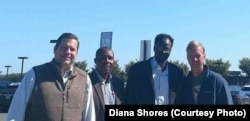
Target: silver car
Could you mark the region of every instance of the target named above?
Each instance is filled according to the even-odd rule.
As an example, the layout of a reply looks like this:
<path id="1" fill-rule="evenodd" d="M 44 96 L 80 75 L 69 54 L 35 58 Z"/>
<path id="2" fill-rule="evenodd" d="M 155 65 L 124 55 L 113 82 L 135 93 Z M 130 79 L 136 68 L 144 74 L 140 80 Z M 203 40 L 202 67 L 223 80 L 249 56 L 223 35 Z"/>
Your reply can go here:
<path id="1" fill-rule="evenodd" d="M 241 105 L 250 104 L 250 97 L 248 96 L 242 91 L 240 86 L 238 85 L 231 85 L 229 86 L 230 90 L 234 105 Z"/>
<path id="2" fill-rule="evenodd" d="M 250 96 L 250 85 L 245 85 L 243 86 L 242 86 L 241 90 L 245 93 L 243 94 Z"/>

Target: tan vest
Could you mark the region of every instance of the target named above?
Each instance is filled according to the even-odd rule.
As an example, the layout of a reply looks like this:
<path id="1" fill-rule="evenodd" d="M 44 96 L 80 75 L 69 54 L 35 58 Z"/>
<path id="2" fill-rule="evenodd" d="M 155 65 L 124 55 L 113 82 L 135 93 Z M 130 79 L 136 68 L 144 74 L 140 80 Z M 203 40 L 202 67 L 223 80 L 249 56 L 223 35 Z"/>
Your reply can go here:
<path id="1" fill-rule="evenodd" d="M 86 82 L 86 72 L 83 71 L 75 67 L 66 84 L 66 86 L 63 86 L 63 80 L 59 72 L 56 67 L 55 63 L 52 60 L 52 62 L 37 66 L 33 68 L 35 72 L 36 79 L 34 87 L 28 104 L 26 112 L 25 121 L 81 121 L 82 117 L 85 112 L 87 99 Z"/>

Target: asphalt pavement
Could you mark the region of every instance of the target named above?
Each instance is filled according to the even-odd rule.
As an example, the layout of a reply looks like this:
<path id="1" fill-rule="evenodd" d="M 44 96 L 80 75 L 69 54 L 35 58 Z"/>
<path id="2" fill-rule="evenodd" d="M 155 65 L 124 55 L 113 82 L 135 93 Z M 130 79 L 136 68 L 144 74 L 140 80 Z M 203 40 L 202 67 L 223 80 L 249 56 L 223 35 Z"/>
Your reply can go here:
<path id="1" fill-rule="evenodd" d="M 0 107 L 0 121 L 6 121 L 7 113 L 7 111 L 2 111 Z"/>
<path id="2" fill-rule="evenodd" d="M 6 121 L 7 113 L 0 113 L 0 121 Z"/>

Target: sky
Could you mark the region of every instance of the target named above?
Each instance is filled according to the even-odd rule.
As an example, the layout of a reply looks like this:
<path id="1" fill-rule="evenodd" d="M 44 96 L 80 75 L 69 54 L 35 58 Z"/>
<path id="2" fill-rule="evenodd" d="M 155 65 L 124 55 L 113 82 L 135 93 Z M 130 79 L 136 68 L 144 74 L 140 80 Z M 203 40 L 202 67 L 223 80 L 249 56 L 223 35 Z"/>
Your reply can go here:
<path id="1" fill-rule="evenodd" d="M 121 0 L 42 0 L 38 1 L 30 0 L 6 0 L 0 2 L 0 50 L 1 54 L 0 61 L 0 71 L 4 74 L 8 73 L 4 65 L 12 65 L 9 69 L 9 73 L 20 73 L 22 62 L 18 57 L 24 56 L 29 58 L 24 60 L 23 72 L 26 72 L 34 66 L 42 64 L 51 61 L 54 56 L 53 51 L 54 44 L 49 41 L 53 39 L 57 39 L 63 32 L 70 32 L 75 34 L 79 37 L 80 43 L 80 47 L 76 61 L 86 61 L 89 68 L 94 67 L 94 59 L 95 53 L 100 45 L 100 38 L 101 32 L 113 32 L 112 41 L 112 48 L 119 65 L 123 69 L 125 64 L 140 59 L 140 44 L 141 40 L 151 40 L 151 56 L 154 56 L 153 47 L 154 39 L 157 34 L 162 33 L 170 34 L 174 39 L 174 43 L 169 60 L 177 60 L 187 64 L 186 53 L 185 49 L 190 40 L 200 40 L 206 49 L 206 58 L 215 60 L 220 58 L 224 61 L 229 61 L 231 65 L 229 71 L 239 71 L 239 60 L 245 57 L 249 58 L 250 46 L 250 0 Z"/>

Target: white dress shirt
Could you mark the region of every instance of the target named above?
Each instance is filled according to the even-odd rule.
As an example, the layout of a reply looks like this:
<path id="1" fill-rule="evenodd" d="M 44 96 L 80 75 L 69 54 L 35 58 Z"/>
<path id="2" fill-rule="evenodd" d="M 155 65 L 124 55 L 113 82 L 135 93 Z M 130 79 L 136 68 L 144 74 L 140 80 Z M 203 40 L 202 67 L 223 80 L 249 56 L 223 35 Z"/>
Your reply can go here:
<path id="1" fill-rule="evenodd" d="M 8 112 L 7 117 L 7 121 L 24 121 L 26 109 L 32 92 L 35 82 L 35 74 L 33 69 L 30 69 L 25 75 L 15 93 Z M 82 121 L 95 121 L 95 111 L 93 98 L 92 85 L 89 77 L 87 74 L 87 78 L 86 85 L 88 97 L 86 109 L 85 113 L 85 117 L 82 118 Z"/>

